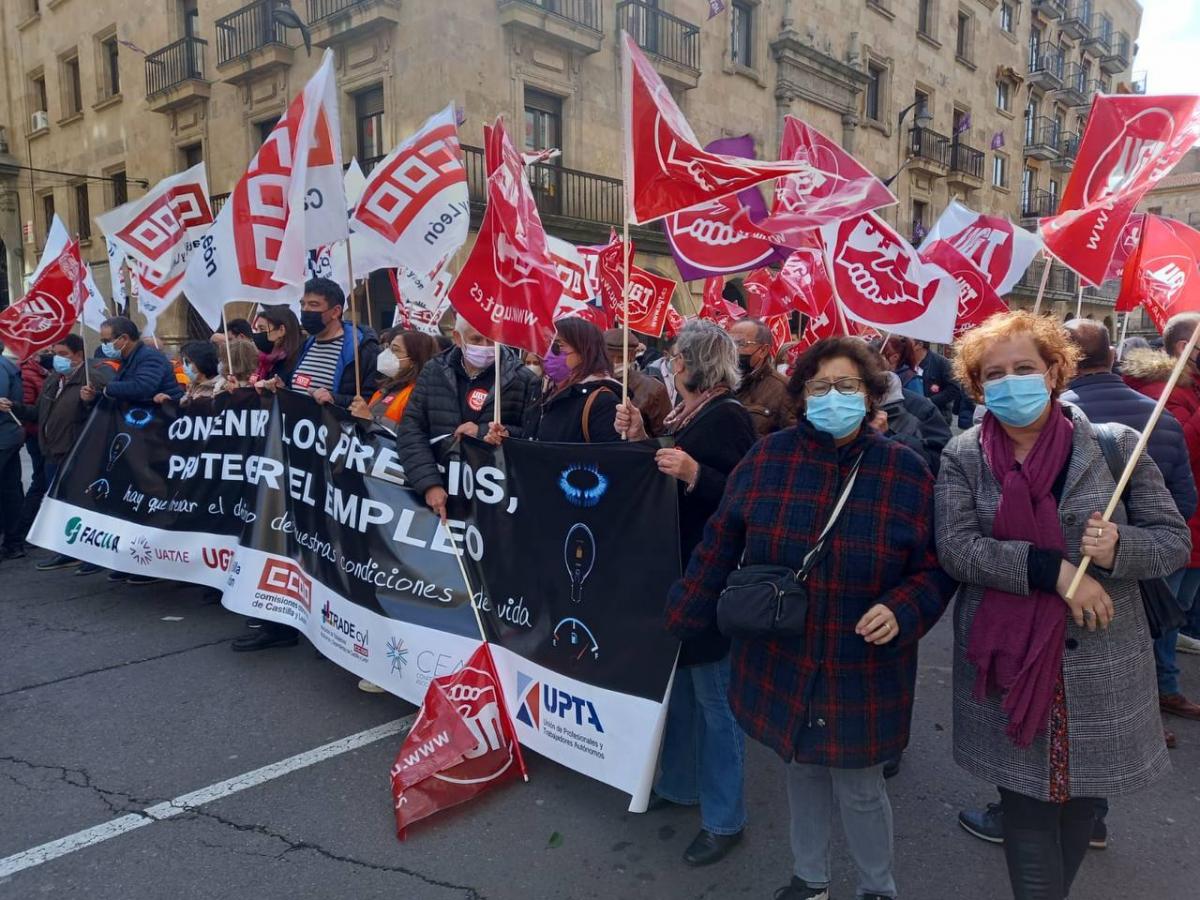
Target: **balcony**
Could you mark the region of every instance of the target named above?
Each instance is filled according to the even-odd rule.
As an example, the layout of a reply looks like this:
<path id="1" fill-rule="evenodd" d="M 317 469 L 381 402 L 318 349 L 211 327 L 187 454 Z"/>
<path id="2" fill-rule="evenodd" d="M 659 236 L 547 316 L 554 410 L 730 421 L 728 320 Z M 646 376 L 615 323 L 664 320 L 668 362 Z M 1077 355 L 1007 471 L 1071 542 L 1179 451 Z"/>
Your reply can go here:
<path id="1" fill-rule="evenodd" d="M 1064 63 L 1062 53 L 1054 48 L 1042 47 L 1032 55 L 1030 60 L 1028 80 L 1031 86 L 1047 91 L 1052 91 L 1061 89 Z"/>
<path id="2" fill-rule="evenodd" d="M 697 87 L 700 71 L 700 33 L 697 25 L 664 12 L 639 0 L 625 0 L 616 6 L 618 30 L 627 31 L 639 46 L 652 56 L 659 74 L 666 80 L 682 88 L 689 89 Z"/>
<path id="3" fill-rule="evenodd" d="M 1130 66 L 1131 56 L 1131 41 L 1129 35 L 1124 30 L 1115 33 L 1112 39 L 1108 53 L 1102 55 L 1100 61 L 1100 67 L 1103 72 L 1111 75 L 1121 73 Z"/>
<path id="4" fill-rule="evenodd" d="M 1084 38 L 1082 48 L 1096 56 L 1103 57 L 1111 52 L 1113 36 L 1113 21 L 1107 14 L 1096 14 L 1092 20 L 1089 35 Z"/>
<path id="5" fill-rule="evenodd" d="M 1024 225 L 1027 219 L 1036 222 L 1038 218 L 1050 216 L 1056 212 L 1057 200 L 1048 190 L 1033 190 L 1023 194 L 1021 200 L 1021 216 Z"/>
<path id="6" fill-rule="evenodd" d="M 570 49 L 589 54 L 600 51 L 603 39 L 603 13 L 600 0 L 498 0 L 500 22 L 503 27 L 535 34 L 549 39 Z"/>
<path id="7" fill-rule="evenodd" d="M 957 184 L 969 189 L 977 189 L 983 186 L 985 154 L 981 151 L 957 140 L 950 145 L 950 171 L 947 181 L 952 184 Z"/>
<path id="8" fill-rule="evenodd" d="M 949 138 L 928 128 L 913 127 L 910 131 L 909 153 L 911 160 L 908 167 L 913 170 L 924 171 L 943 176 L 949 170 L 951 159 L 951 143 Z"/>
<path id="9" fill-rule="evenodd" d="M 212 212 L 214 217 L 218 214 L 230 196 L 230 192 L 220 194 L 211 195 L 209 199 Z"/>
<path id="10" fill-rule="evenodd" d="M 1032 5 L 1034 12 L 1040 15 L 1043 19 L 1052 20 L 1058 19 L 1062 17 L 1065 11 L 1065 5 L 1064 0 L 1033 0 Z"/>
<path id="11" fill-rule="evenodd" d="M 1117 279 L 1113 279 L 1096 286 L 1085 286 L 1083 290 L 1083 302 L 1101 305 L 1114 306 L 1119 296 L 1121 281 Z"/>
<path id="12" fill-rule="evenodd" d="M 1084 40 L 1090 37 L 1091 32 L 1090 23 L 1092 16 L 1092 5 L 1090 0 L 1073 0 L 1060 23 L 1060 30 L 1063 35 L 1074 40 Z"/>
<path id="13" fill-rule="evenodd" d="M 330 47 L 368 36 L 378 29 L 389 29 L 400 22 L 400 0 L 307 0 L 308 24 L 310 28 L 313 44 L 322 47 Z"/>
<path id="14" fill-rule="evenodd" d="M 1027 119 L 1025 125 L 1025 157 L 1040 160 L 1053 160 L 1059 155 L 1059 141 L 1061 134 L 1061 128 L 1055 120 L 1048 117 L 1041 116 L 1031 120 Z"/>
<path id="15" fill-rule="evenodd" d="M 1088 71 L 1079 62 L 1071 62 L 1064 67 L 1061 87 L 1058 92 L 1058 98 L 1060 102 L 1072 107 L 1083 105 L 1089 101 L 1086 92 Z"/>
<path id="16" fill-rule="evenodd" d="M 1050 161 L 1051 168 L 1060 171 L 1069 171 L 1073 167 L 1080 143 L 1080 136 L 1074 132 L 1063 132 L 1060 136 L 1058 142 L 1058 155 Z"/>
<path id="17" fill-rule="evenodd" d="M 210 94 L 210 84 L 205 75 L 205 54 L 207 42 L 199 38 L 185 37 L 147 55 L 145 59 L 146 97 L 151 110 L 157 112 L 170 112 L 193 103 L 207 100 Z"/>
<path id="18" fill-rule="evenodd" d="M 274 21 L 275 0 L 257 0 L 216 21 L 217 57 L 217 70 L 229 84 L 240 84 L 290 65 L 294 51 L 288 46 L 286 30 Z"/>

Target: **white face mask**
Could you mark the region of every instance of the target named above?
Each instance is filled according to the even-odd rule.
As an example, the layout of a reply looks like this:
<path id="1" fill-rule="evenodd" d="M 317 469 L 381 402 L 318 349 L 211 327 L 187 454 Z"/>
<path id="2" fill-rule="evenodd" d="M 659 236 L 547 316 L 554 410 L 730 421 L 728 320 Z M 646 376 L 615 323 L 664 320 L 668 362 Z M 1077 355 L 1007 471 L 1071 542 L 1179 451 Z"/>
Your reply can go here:
<path id="1" fill-rule="evenodd" d="M 495 351 L 493 346 L 481 346 L 464 343 L 461 348 L 463 356 L 467 364 L 476 369 L 482 369 L 493 363 Z"/>
<path id="2" fill-rule="evenodd" d="M 393 378 L 399 373 L 399 360 L 389 346 L 382 350 L 378 355 L 376 364 L 378 372 L 386 377 Z"/>

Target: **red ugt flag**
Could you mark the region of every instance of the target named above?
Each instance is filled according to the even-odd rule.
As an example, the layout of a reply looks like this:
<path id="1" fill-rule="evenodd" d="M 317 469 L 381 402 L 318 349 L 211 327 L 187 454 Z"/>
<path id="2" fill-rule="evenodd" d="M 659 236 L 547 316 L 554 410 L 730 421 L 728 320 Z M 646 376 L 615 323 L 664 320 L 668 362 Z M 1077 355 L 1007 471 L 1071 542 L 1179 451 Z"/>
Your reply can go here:
<path id="1" fill-rule="evenodd" d="M 485 154 L 487 169 L 487 206 L 475 245 L 449 292 L 451 304 L 474 328 L 498 343 L 516 346 L 544 356 L 554 335 L 553 315 L 563 289 L 524 169 L 524 163 L 505 131 L 500 117 L 493 126 L 485 129 Z"/>
<path id="2" fill-rule="evenodd" d="M 674 280 L 657 275 L 630 263 L 628 294 L 630 330 L 656 338 L 662 334 L 676 284 Z M 624 242 L 614 241 L 601 251 L 597 259 L 598 278 L 602 300 L 610 317 L 618 324 L 624 322 Z M 629 251 L 631 258 L 635 247 L 630 243 Z"/>
<path id="3" fill-rule="evenodd" d="M 1138 248 L 1125 265 L 1121 289 L 1121 302 L 1130 309 L 1142 304 L 1161 333 L 1170 317 L 1187 312 L 1200 312 L 1200 279 L 1194 247 L 1200 246 L 1200 235 L 1178 222 L 1170 223 L 1160 217 L 1146 214 Z"/>
<path id="4" fill-rule="evenodd" d="M 958 286 L 958 309 L 954 332 L 955 339 L 964 332 L 981 324 L 992 315 L 1008 311 L 1008 307 L 992 287 L 989 276 L 977 266 L 948 240 L 937 240 L 920 250 L 921 259 L 939 266 L 953 277 Z"/>
<path id="5" fill-rule="evenodd" d="M 524 777 L 526 769 L 488 645 L 484 643 L 477 649 L 463 669 L 452 675 L 436 677 L 430 684 L 415 723 L 401 747 L 391 771 L 392 789 L 399 837 L 403 839 L 406 827 L 443 809 L 460 804 L 519 772 Z"/>
<path id="6" fill-rule="evenodd" d="M 51 264 L 47 266 L 33 282 L 28 293 L 20 300 L 0 312 L 0 340 L 20 361 L 62 340 L 70 331 L 82 310 L 83 300 L 82 276 L 83 266 L 77 241 L 71 241 Z"/>
<path id="7" fill-rule="evenodd" d="M 1087 284 L 1102 283 L 1126 222 L 1143 195 L 1164 177 L 1200 137 L 1200 96 L 1097 95 L 1094 100 L 1073 169 L 1056 216 L 1041 219 L 1039 225 L 1047 249 L 1082 277 Z"/>
<path id="8" fill-rule="evenodd" d="M 725 299 L 723 295 L 725 280 L 723 276 L 715 276 L 705 280 L 702 307 L 698 317 L 703 320 L 710 321 L 727 330 L 735 322 L 747 315 L 747 311 L 740 306 Z"/>
<path id="9" fill-rule="evenodd" d="M 675 212 L 725 197 L 767 180 L 807 170 L 808 165 L 784 161 L 766 162 L 714 153 L 704 150 L 659 75 L 630 36 L 623 32 L 624 56 L 625 138 L 627 210 L 632 224 L 645 224 Z"/>

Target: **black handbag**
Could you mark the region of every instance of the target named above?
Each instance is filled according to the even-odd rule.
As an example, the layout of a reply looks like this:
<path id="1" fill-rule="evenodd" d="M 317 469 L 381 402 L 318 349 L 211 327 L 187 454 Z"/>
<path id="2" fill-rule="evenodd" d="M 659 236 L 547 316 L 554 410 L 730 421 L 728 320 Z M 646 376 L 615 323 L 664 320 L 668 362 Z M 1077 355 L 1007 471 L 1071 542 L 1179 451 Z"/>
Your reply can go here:
<path id="1" fill-rule="evenodd" d="M 1152 637 L 1156 639 L 1186 623 L 1187 615 L 1180 606 L 1173 592 L 1163 578 L 1140 580 L 1139 585 L 1148 626 Z M 1126 463 L 1118 445 L 1114 429 L 1108 423 L 1098 424 L 1093 422 L 1093 429 L 1115 483 L 1119 483 Z M 1129 490 L 1127 486 L 1121 502 L 1127 502 Z"/>
<path id="2" fill-rule="evenodd" d="M 785 566 L 765 564 L 742 566 L 731 574 L 717 601 L 717 624 L 720 632 L 729 638 L 792 637 L 803 635 L 809 603 L 805 582 L 810 572 L 825 555 L 827 538 L 838 520 L 856 480 L 862 457 L 860 453 L 848 477 L 830 517 L 812 549 L 805 555 L 801 568 L 797 571 Z"/>

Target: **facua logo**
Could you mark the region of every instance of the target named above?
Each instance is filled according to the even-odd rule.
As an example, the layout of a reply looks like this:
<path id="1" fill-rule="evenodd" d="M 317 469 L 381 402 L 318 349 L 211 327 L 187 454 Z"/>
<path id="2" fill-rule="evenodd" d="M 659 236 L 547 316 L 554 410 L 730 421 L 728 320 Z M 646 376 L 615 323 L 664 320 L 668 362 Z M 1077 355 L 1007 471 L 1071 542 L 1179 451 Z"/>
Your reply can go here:
<path id="1" fill-rule="evenodd" d="M 311 611 L 312 582 L 297 565 L 287 560 L 269 559 L 265 564 L 261 574 L 258 589 L 263 592 L 287 598 L 299 603 L 307 613 Z"/>
<path id="2" fill-rule="evenodd" d="M 78 517 L 72 517 L 67 523 L 64 531 L 68 544 L 74 544 L 78 537 L 82 527 L 82 520 Z"/>
<path id="3" fill-rule="evenodd" d="M 99 530 L 92 527 L 83 525 L 81 518 L 77 517 L 71 517 L 65 526 L 64 533 L 69 545 L 79 543 L 114 552 L 119 550 L 120 536 L 112 532 Z"/>
<path id="4" fill-rule="evenodd" d="M 604 729 L 594 704 L 589 700 L 548 684 L 536 682 L 532 677 L 518 671 L 518 696 L 520 703 L 516 716 L 517 720 L 539 731 L 542 717 L 557 716 L 566 723 L 580 727 L 588 726 L 603 735 Z"/>

